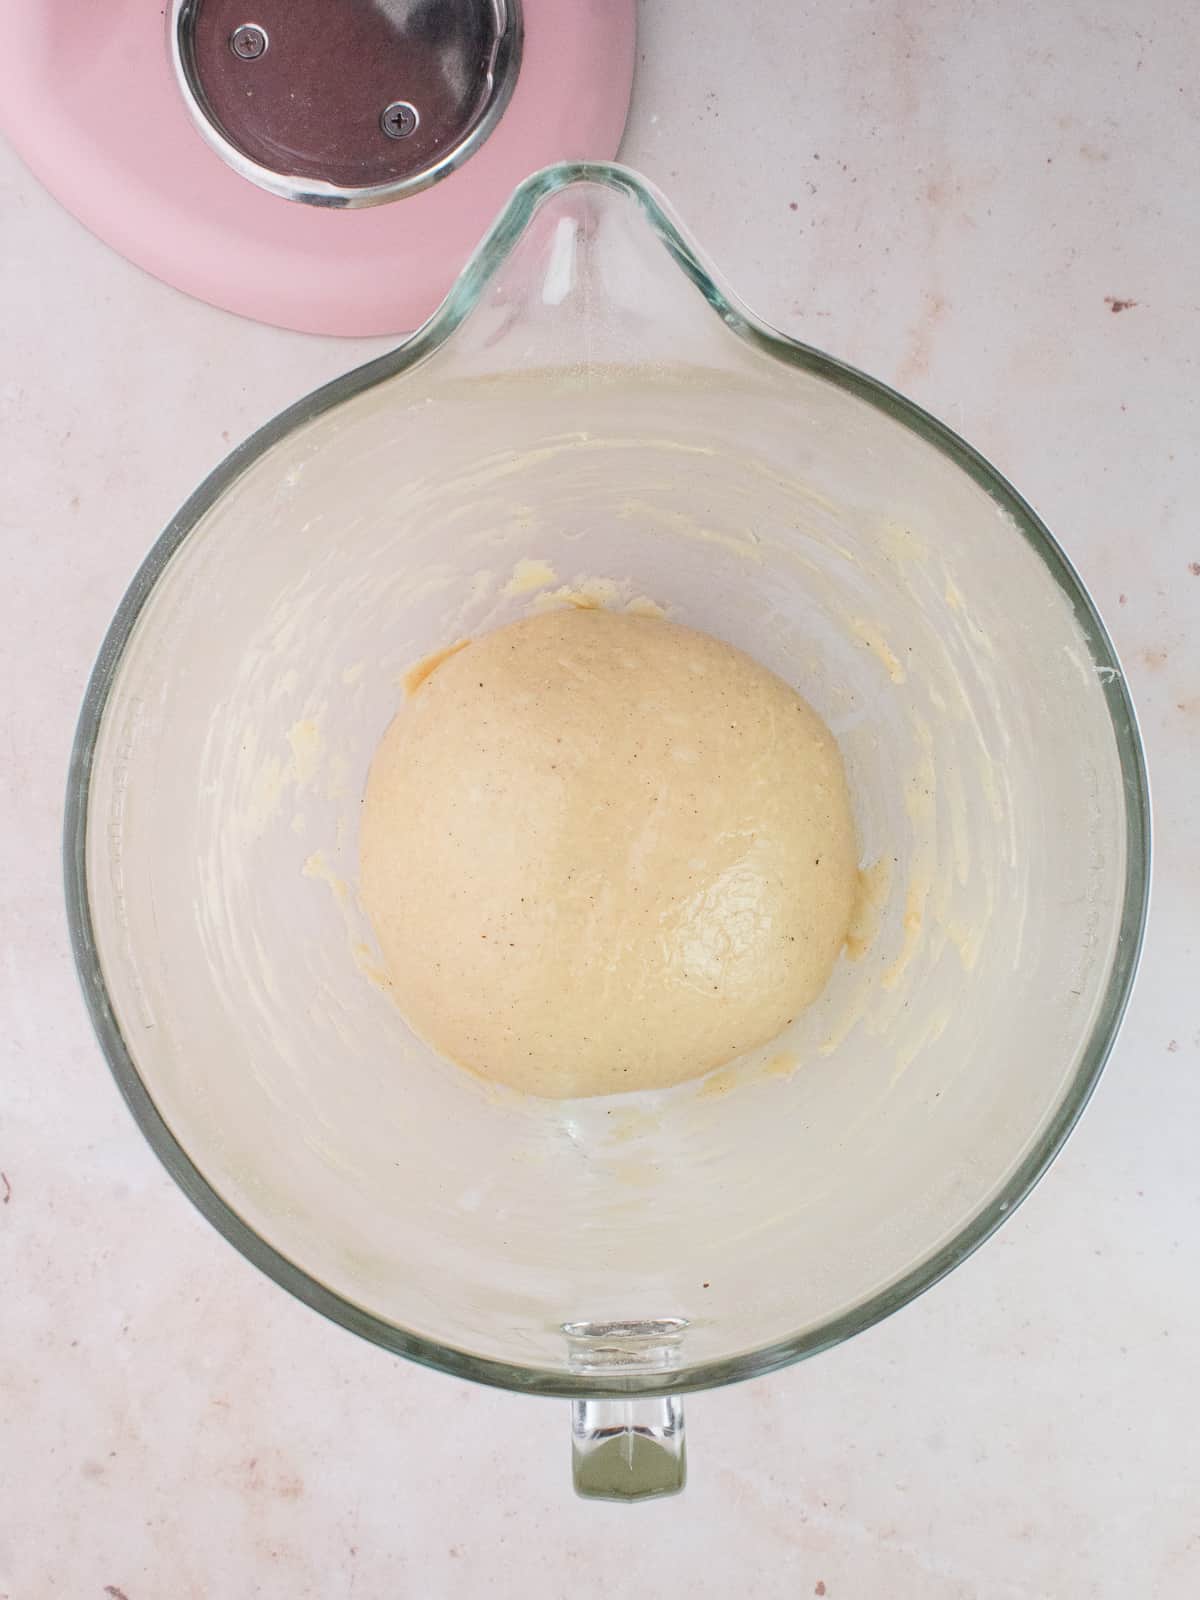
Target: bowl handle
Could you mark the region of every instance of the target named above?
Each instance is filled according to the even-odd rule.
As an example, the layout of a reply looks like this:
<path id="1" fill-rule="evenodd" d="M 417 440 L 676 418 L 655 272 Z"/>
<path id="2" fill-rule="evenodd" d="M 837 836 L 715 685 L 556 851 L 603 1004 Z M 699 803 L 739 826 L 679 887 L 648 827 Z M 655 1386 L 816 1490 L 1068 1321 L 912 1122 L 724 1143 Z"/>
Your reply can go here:
<path id="1" fill-rule="evenodd" d="M 585 1399 L 572 1402 L 572 1452 L 574 1488 L 581 1497 L 621 1501 L 644 1500 L 681 1492 L 686 1480 L 686 1455 L 682 1399 L 669 1395 L 660 1397 Z"/>

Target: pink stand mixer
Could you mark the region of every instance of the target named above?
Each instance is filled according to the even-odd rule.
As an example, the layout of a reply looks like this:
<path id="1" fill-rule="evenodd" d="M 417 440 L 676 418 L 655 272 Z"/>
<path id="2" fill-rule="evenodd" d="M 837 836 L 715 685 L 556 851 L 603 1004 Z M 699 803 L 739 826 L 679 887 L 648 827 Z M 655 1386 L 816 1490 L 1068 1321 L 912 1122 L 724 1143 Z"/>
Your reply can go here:
<path id="1" fill-rule="evenodd" d="M 376 335 L 408 330 L 428 318 L 515 186 L 531 172 L 556 161 L 608 159 L 615 153 L 627 114 L 634 63 L 634 0 L 395 0 L 368 6 L 349 0 L 175 0 L 167 13 L 136 0 L 86 8 L 62 0 L 17 0 L 0 21 L 0 121 L 18 151 L 55 196 L 92 231 L 143 268 L 199 299 L 269 323 L 325 334 Z"/>

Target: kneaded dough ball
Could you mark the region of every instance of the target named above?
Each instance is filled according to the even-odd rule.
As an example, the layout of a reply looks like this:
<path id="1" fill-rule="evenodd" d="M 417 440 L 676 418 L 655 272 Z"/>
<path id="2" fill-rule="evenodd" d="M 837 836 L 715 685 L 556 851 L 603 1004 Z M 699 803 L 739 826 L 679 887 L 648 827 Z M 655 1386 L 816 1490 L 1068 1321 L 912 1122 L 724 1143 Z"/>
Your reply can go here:
<path id="1" fill-rule="evenodd" d="M 702 1074 L 769 1040 L 820 993 L 844 943 L 856 888 L 856 842 L 849 797 L 836 741 L 815 712 L 783 681 L 725 642 L 666 621 L 574 608 L 537 616 L 485 635 L 443 660 L 402 707 L 377 749 L 366 788 L 361 837 L 361 890 L 390 974 L 395 999 L 413 1028 L 441 1054 L 478 1073 L 541 1097 L 589 1096 L 669 1085 Z"/>

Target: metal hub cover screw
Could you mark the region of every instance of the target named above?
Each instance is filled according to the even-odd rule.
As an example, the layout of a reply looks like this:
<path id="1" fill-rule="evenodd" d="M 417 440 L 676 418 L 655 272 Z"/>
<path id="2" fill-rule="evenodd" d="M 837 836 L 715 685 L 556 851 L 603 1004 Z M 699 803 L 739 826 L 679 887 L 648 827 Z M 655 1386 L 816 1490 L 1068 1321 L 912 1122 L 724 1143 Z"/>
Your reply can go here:
<path id="1" fill-rule="evenodd" d="M 255 60 L 264 55 L 268 47 L 268 37 L 266 32 L 259 24 L 247 23 L 236 27 L 230 36 L 229 45 L 233 54 L 243 60 Z"/>
<path id="2" fill-rule="evenodd" d="M 416 131 L 419 121 L 419 115 L 415 107 L 404 101 L 395 101 L 387 106 L 380 115 L 380 128 L 389 138 L 400 139 L 408 137 Z"/>

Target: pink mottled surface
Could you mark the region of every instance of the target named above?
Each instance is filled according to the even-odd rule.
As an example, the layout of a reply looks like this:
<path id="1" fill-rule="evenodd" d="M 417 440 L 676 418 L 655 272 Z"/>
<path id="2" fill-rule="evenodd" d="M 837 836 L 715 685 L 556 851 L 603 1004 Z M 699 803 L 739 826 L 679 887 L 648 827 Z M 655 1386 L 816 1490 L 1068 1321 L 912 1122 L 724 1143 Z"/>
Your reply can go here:
<path id="1" fill-rule="evenodd" d="M 1196 979 L 1200 861 L 1196 778 L 1200 740 L 1200 187 L 1200 34 L 1186 0 L 1073 0 L 1036 8 L 1003 0 L 850 0 L 841 8 L 655 1 L 642 7 L 639 73 L 624 156 L 663 186 L 748 302 L 782 325 L 899 383 L 988 452 L 1039 507 L 1077 562 L 1111 624 L 1144 719 L 1158 818 L 1156 903 L 1143 974 L 1121 1043 L 1077 1134 L 1029 1203 L 971 1262 L 897 1317 L 829 1355 L 756 1384 L 688 1399 L 691 1481 L 684 1498 L 628 1510 L 571 1499 L 565 1406 L 476 1389 L 395 1361 L 321 1321 L 257 1274 L 191 1210 L 132 1126 L 91 1037 L 68 957 L 57 860 L 62 785 L 77 704 L 91 660 L 131 572 L 165 519 L 234 441 L 304 391 L 379 350 L 256 327 L 181 296 L 127 265 L 69 218 L 8 153 L 0 157 L 0 603 L 4 728 L 0 745 L 0 826 L 8 846 L 0 889 L 0 1595 L 12 1600 L 359 1600 L 633 1594 L 847 1600 L 1191 1600 L 1200 1590 L 1196 1374 L 1200 1367 L 1200 1023 Z"/>

